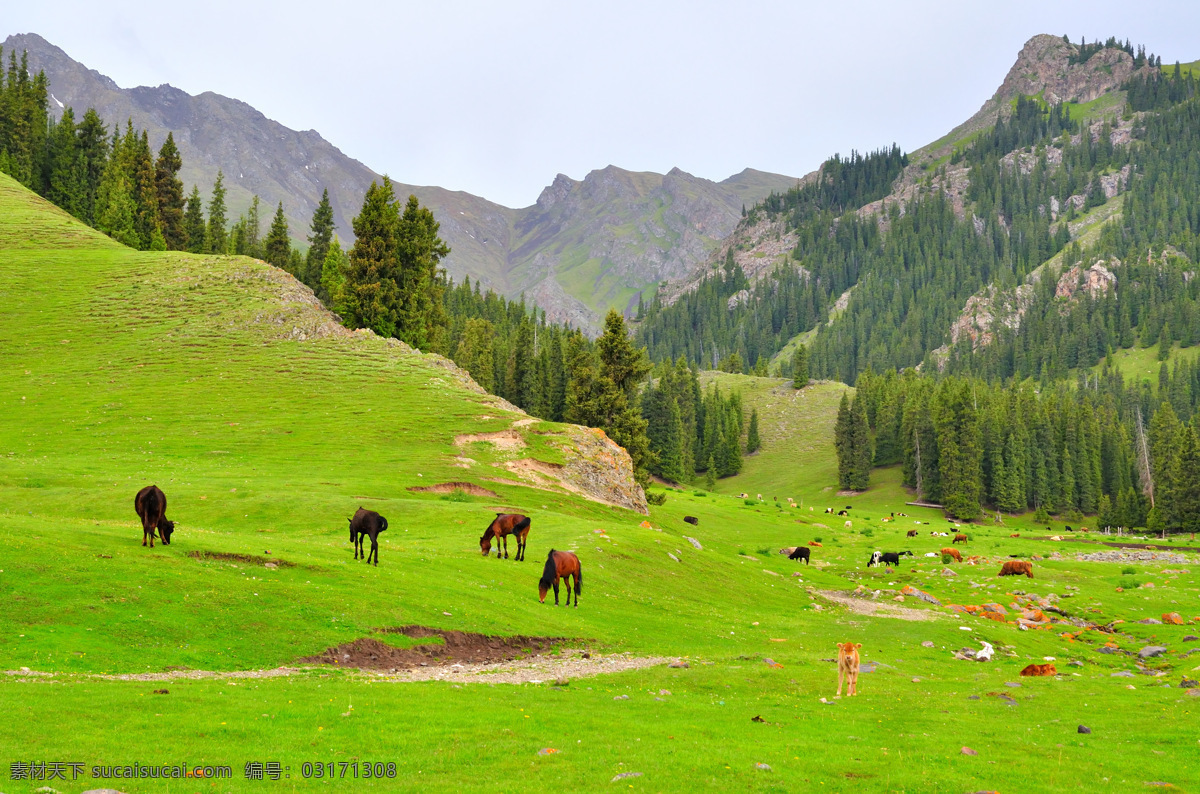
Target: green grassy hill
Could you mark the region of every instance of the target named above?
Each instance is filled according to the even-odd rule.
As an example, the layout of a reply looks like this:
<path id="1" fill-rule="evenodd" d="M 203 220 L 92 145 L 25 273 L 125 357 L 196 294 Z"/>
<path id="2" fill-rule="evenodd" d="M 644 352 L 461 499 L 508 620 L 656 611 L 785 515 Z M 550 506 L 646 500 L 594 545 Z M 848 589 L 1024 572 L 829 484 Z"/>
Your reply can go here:
<path id="1" fill-rule="evenodd" d="M 879 521 L 885 510 L 904 508 L 894 480 L 854 499 L 850 530 L 807 507 L 830 500 L 832 466 L 822 440 L 838 387 L 818 385 L 799 398 L 776 390 L 784 382 L 745 383 L 746 400 L 761 400 L 767 444 L 740 480 L 805 501 L 805 509 L 674 490 L 648 517 L 562 492 L 518 485 L 519 459 L 561 463 L 571 457 L 569 427 L 523 420 L 435 359 L 366 334 L 342 334 L 288 277 L 251 259 L 134 252 L 107 241 L 0 176 L 0 604 L 0 746 L 7 793 L 113 787 L 132 792 L 328 790 L 328 783 L 304 777 L 304 762 L 394 762 L 396 779 L 357 779 L 354 789 L 515 790 L 541 785 L 597 791 L 617 780 L 622 788 L 929 791 L 1009 787 L 1015 768 L 1039 770 L 1021 782 L 1024 791 L 1128 789 L 1161 779 L 1186 790 L 1200 785 L 1190 733 L 1198 701 L 1174 685 L 1197 664 L 1181 637 L 1195 627 L 1138 624 L 1169 610 L 1197 613 L 1196 578 L 1176 565 L 1075 562 L 1073 545 L 1031 539 L 1029 522 L 973 528 L 965 553 L 984 555 L 986 564 L 944 576 L 939 561 L 922 556 L 946 542 Z M 383 628 L 408 624 L 482 632 L 571 638 L 560 646 L 609 655 L 684 657 L 690 668 L 655 667 L 617 674 L 518 684 L 457 680 L 410 683 L 333 666 L 245 678 L 203 677 L 201 672 L 270 671 Z M 1018 591 L 1062 594 L 1064 611 L 1092 624 L 1125 619 L 1115 635 L 1092 629 L 1068 640 L 1063 626 L 1026 631 L 892 594 L 910 583 L 949 603 L 1018 602 Z M 586 573 L 580 608 L 567 610 L 536 602 L 540 561 L 550 547 L 577 550 Z M 483 559 L 476 539 L 499 508 L 521 510 L 533 517 L 528 563 Z M 231 781 L 102 780 L 89 777 L 93 764 L 230 764 Z M 170 547 L 142 548 L 132 495 L 150 481 L 164 488 L 177 529 Z M 353 561 L 345 521 L 360 504 L 388 516 L 377 569 Z M 835 641 L 863 642 L 861 697 L 836 700 Z M 63 781 L 12 779 L 12 762 L 79 761 L 85 778 Z M 1141 676 L 1130 657 L 1097 652 L 1107 638 L 1132 651 L 1154 640 L 1171 650 L 1146 665 L 1167 677 Z M 1037 580 L 996 580 L 999 559 L 1054 552 L 1063 559 L 1037 561 Z M 497 497 L 412 492 L 408 488 L 462 481 L 494 490 Z M 914 550 L 898 572 L 863 566 L 874 548 Z M 797 569 L 774 551 L 819 538 L 811 566 Z M 1059 659 L 1059 678 L 1019 679 L 1020 668 L 1049 655 Z M 953 650 L 991 641 L 998 657 L 988 664 L 954 660 Z M 281 782 L 245 780 L 246 762 L 280 762 Z M 457 436 L 512 430 L 504 447 Z M 932 511 L 910 510 L 914 519 L 946 523 Z M 859 585 L 879 599 L 847 597 Z"/>

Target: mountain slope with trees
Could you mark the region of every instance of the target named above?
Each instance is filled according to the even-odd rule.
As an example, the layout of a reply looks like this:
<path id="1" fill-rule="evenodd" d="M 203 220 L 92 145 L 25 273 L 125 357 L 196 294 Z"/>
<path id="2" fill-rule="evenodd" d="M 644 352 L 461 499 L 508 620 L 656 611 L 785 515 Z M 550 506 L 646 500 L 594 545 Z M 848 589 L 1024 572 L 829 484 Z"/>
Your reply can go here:
<path id="1" fill-rule="evenodd" d="M 691 274 L 737 224 L 742 208 L 796 183 L 794 178 L 747 169 L 720 182 L 693 177 L 676 168 L 666 175 L 630 172 L 609 165 L 577 181 L 560 175 L 533 206 L 515 210 L 459 190 L 393 183 L 396 196 L 414 195 L 437 215 L 450 251 L 443 264 L 452 277 L 482 282 L 510 299 L 525 293 L 555 319 L 599 334 L 608 307 L 631 313 L 641 294 L 650 294 L 658 282 Z M 46 72 L 49 114 L 56 119 L 69 107 L 81 118 L 84 108 L 94 108 L 102 119 L 123 126 L 129 119 L 156 144 L 172 132 L 184 164 L 179 176 L 187 191 L 197 184 L 205 201 L 219 171 L 224 175 L 225 200 L 232 217 L 250 212 L 255 195 L 271 209 L 281 203 L 295 242 L 300 243 L 323 194 L 327 192 L 335 228 L 343 241 L 352 242 L 352 219 L 368 186 L 382 176 L 343 153 L 314 131 L 294 131 L 266 117 L 246 103 L 209 92 L 193 96 L 168 85 L 124 89 L 35 34 L 12 35 L 0 45 L 6 52 L 28 52 L 30 73 Z"/>

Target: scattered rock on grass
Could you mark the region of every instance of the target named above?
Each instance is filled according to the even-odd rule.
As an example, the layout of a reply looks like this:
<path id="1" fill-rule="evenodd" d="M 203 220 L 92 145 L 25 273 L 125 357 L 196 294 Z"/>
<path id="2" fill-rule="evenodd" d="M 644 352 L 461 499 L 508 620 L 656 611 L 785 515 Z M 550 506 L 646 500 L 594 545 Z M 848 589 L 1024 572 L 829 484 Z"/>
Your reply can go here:
<path id="1" fill-rule="evenodd" d="M 1147 646 L 1138 651 L 1138 656 L 1143 659 L 1156 657 L 1167 652 L 1168 648 L 1161 646 Z"/>
<path id="2" fill-rule="evenodd" d="M 1189 635 L 1182 638 L 1182 642 L 1191 642 L 1195 641 L 1200 640 L 1200 637 L 1193 635 Z"/>
<path id="3" fill-rule="evenodd" d="M 684 668 L 689 668 L 690 666 L 688 662 L 680 661 L 675 662 L 671 662 L 668 666 L 671 668 L 675 668 L 679 669 Z"/>
<path id="4" fill-rule="evenodd" d="M 1092 733 L 1091 729 L 1083 725 L 1079 725 L 1077 731 L 1080 734 L 1090 734 Z"/>
<path id="5" fill-rule="evenodd" d="M 930 648 L 934 647 L 934 643 L 931 641 L 923 641 L 921 644 L 923 647 Z"/>
<path id="6" fill-rule="evenodd" d="M 630 696 L 626 695 L 621 695 L 613 697 L 614 701 L 624 700 L 628 700 Z"/>
<path id="7" fill-rule="evenodd" d="M 978 752 L 971 748 L 964 746 L 961 749 L 961 754 L 971 756 L 977 756 Z"/>
<path id="8" fill-rule="evenodd" d="M 644 774 L 640 772 L 626 772 L 624 773 L 620 773 L 613 777 L 610 782 L 616 782 L 620 780 L 642 776 Z"/>
<path id="9" fill-rule="evenodd" d="M 761 762 L 756 764 L 756 769 L 763 771 L 771 771 L 770 765 Z"/>
<path id="10" fill-rule="evenodd" d="M 1110 677 L 1134 677 L 1134 673 L 1127 671 L 1118 671 L 1117 673 L 1112 673 Z"/>

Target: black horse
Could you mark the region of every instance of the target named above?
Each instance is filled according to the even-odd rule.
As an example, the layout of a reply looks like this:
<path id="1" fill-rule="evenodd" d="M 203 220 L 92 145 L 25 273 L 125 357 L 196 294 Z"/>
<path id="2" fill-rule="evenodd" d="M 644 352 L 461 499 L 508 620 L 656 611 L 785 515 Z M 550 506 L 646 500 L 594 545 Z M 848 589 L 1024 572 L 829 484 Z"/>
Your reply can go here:
<path id="1" fill-rule="evenodd" d="M 377 512 L 366 510 L 360 507 L 349 521 L 350 540 L 355 547 L 355 559 L 363 559 L 370 564 L 372 556 L 374 557 L 374 565 L 378 566 L 378 548 L 377 535 L 388 528 L 388 521 Z M 363 536 L 369 536 L 371 541 L 371 551 L 363 556 Z"/>

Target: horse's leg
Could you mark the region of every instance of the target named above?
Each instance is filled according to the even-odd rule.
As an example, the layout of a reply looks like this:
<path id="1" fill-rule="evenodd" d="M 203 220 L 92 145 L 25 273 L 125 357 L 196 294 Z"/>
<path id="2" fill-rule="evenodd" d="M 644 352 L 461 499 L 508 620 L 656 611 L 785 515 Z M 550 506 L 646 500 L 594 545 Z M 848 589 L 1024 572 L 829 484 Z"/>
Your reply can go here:
<path id="1" fill-rule="evenodd" d="M 559 606 L 559 578 L 556 574 L 553 585 L 555 596 L 555 604 Z"/>
<path id="2" fill-rule="evenodd" d="M 507 540 L 508 534 L 504 534 L 502 537 L 504 548 L 504 558 L 508 560 L 509 556 L 507 549 Z"/>
<path id="3" fill-rule="evenodd" d="M 371 554 L 374 558 L 374 564 L 377 568 L 378 564 L 378 548 L 377 537 L 374 535 L 371 536 L 372 545 L 371 550 Z"/>
<path id="4" fill-rule="evenodd" d="M 524 557 L 526 544 L 527 535 L 522 534 L 518 536 L 518 550 L 517 561 L 524 561 Z"/>
<path id="5" fill-rule="evenodd" d="M 580 593 L 581 585 L 580 577 L 581 571 L 574 573 L 575 579 L 575 607 L 578 608 L 578 601 Z"/>

